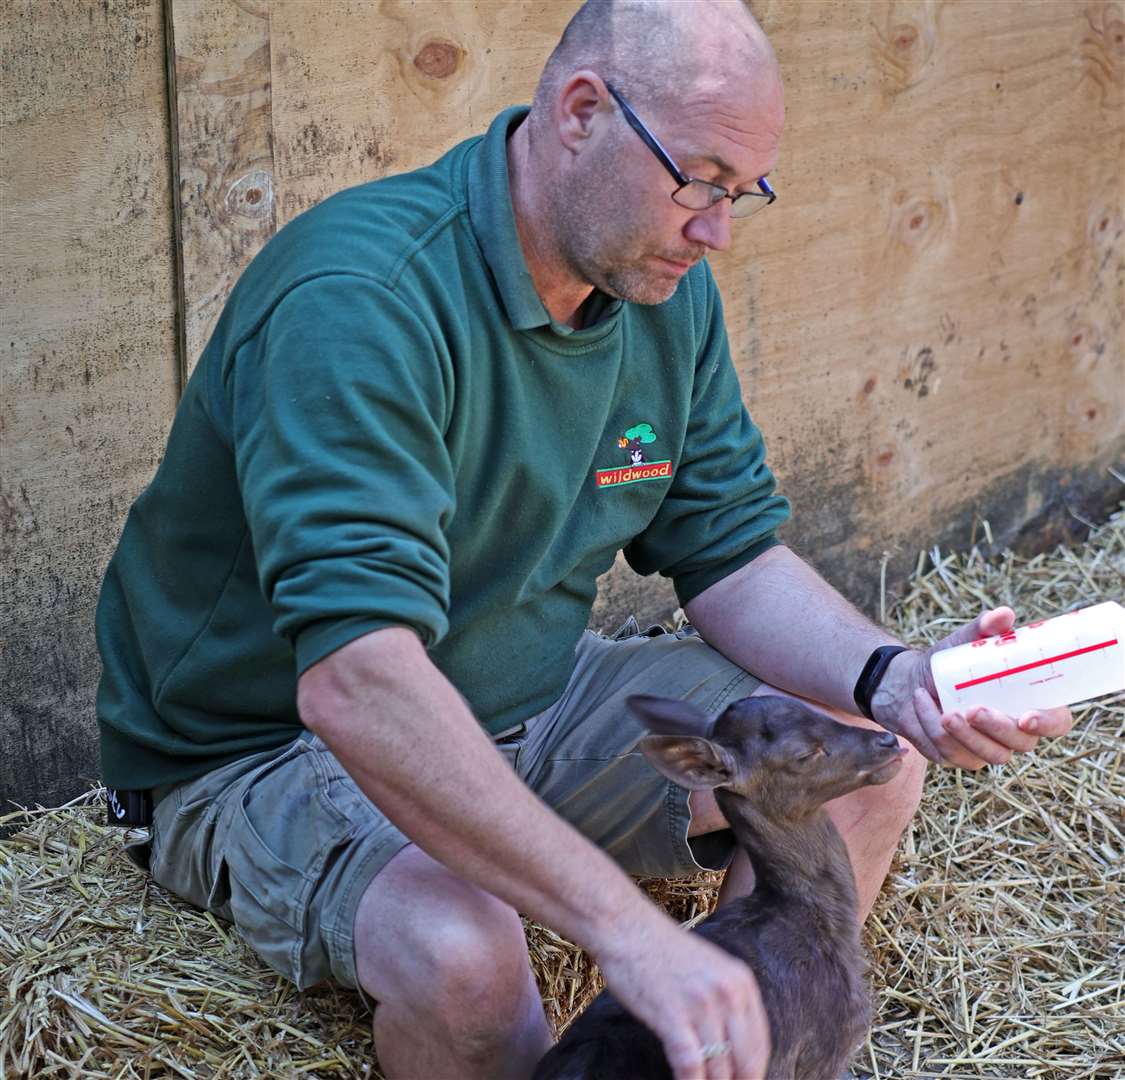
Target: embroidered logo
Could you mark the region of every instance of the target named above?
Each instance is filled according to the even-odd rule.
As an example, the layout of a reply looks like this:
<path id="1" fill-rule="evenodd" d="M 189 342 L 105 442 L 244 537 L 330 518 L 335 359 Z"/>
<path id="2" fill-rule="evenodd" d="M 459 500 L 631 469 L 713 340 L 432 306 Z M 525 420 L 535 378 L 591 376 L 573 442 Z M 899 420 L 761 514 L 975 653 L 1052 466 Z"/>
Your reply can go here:
<path id="1" fill-rule="evenodd" d="M 657 437 L 651 425 L 647 423 L 639 423 L 628 429 L 617 441 L 617 447 L 626 453 L 629 462 L 626 466 L 595 471 L 595 483 L 600 488 L 618 486 L 648 480 L 668 478 L 672 475 L 672 460 L 649 461 L 646 456 L 643 447 L 656 441 Z"/>

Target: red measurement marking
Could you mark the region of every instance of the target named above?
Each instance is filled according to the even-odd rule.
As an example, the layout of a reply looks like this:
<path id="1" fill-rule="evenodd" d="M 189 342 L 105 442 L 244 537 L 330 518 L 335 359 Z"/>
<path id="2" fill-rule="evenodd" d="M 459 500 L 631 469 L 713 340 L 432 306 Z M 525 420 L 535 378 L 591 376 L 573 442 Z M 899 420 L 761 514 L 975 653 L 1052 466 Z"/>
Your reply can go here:
<path id="1" fill-rule="evenodd" d="M 1107 641 L 1048 658 L 1015 667 L 955 685 L 955 690 L 960 690 L 1053 663 L 1091 652 L 1118 645 L 1118 638 Z"/>

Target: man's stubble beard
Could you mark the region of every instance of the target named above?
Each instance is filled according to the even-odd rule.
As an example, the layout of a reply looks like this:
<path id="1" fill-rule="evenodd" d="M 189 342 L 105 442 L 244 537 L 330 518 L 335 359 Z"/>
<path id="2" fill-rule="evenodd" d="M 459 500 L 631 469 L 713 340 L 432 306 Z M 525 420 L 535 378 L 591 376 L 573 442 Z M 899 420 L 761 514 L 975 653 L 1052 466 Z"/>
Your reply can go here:
<path id="1" fill-rule="evenodd" d="M 558 250 L 571 273 L 613 298 L 648 305 L 659 304 L 669 299 L 678 288 L 680 277 L 671 272 L 661 273 L 653 259 L 652 240 L 646 240 L 642 220 L 630 220 L 630 206 L 627 199 L 614 199 L 615 192 L 600 190 L 596 180 L 584 188 L 580 178 L 572 177 L 570 183 L 555 182 L 552 186 L 550 204 L 553 208 L 552 223 Z M 601 175 L 613 176 L 613 171 Z"/>

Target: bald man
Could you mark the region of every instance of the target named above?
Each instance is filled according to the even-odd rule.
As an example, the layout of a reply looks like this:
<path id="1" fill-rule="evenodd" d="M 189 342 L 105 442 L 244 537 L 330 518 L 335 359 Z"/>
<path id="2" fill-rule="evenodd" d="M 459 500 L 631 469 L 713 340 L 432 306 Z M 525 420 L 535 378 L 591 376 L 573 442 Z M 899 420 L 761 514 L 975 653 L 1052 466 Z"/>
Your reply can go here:
<path id="1" fill-rule="evenodd" d="M 742 963 L 680 928 L 639 893 L 627 873 L 675 875 L 728 866 L 721 903 L 752 888 L 753 869 L 733 845 L 712 794 L 680 790 L 645 764 L 623 699 L 640 691 L 690 699 L 711 714 L 748 693 L 798 693 L 858 724 L 881 724 L 913 745 L 898 780 L 831 804 L 855 868 L 862 912 L 868 912 L 920 795 L 925 759 L 975 769 L 1068 730 L 1066 711 L 1014 718 L 980 710 L 941 716 L 923 652 L 906 650 L 860 615 L 775 537 L 786 515 L 730 363 L 719 299 L 704 256 L 729 245 L 740 218 L 768 210 L 784 115 L 781 83 L 771 47 L 742 3 L 590 3 L 580 9 L 546 67 L 531 109 L 513 108 L 427 169 L 343 192 L 286 226 L 243 275 L 185 392 L 159 473 L 132 510 L 103 589 L 97 632 L 105 669 L 98 700 L 104 775 L 110 787 L 149 790 L 156 805 L 149 867 L 157 883 L 233 922 L 260 957 L 302 987 L 329 976 L 371 999 L 379 1064 L 389 1077 L 526 1077 L 552 1039 L 530 970 L 519 911 L 587 947 L 619 1000 L 659 1034 L 678 1078 L 761 1076 L 770 1041 L 754 978 Z M 636 570 L 670 576 L 695 630 L 602 636 L 584 632 L 598 578 L 622 548 Z M 998 608 L 955 633 L 941 647 L 1008 630 L 1014 613 Z"/>

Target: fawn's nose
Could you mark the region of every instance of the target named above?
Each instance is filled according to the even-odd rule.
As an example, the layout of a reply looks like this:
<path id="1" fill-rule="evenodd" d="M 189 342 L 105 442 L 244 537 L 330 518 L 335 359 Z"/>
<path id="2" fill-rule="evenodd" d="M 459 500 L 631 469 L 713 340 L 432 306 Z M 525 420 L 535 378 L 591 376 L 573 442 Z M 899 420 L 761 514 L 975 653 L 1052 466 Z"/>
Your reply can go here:
<path id="1" fill-rule="evenodd" d="M 883 732 L 878 735 L 876 742 L 879 746 L 889 748 L 895 747 L 899 744 L 897 738 L 892 732 Z"/>

